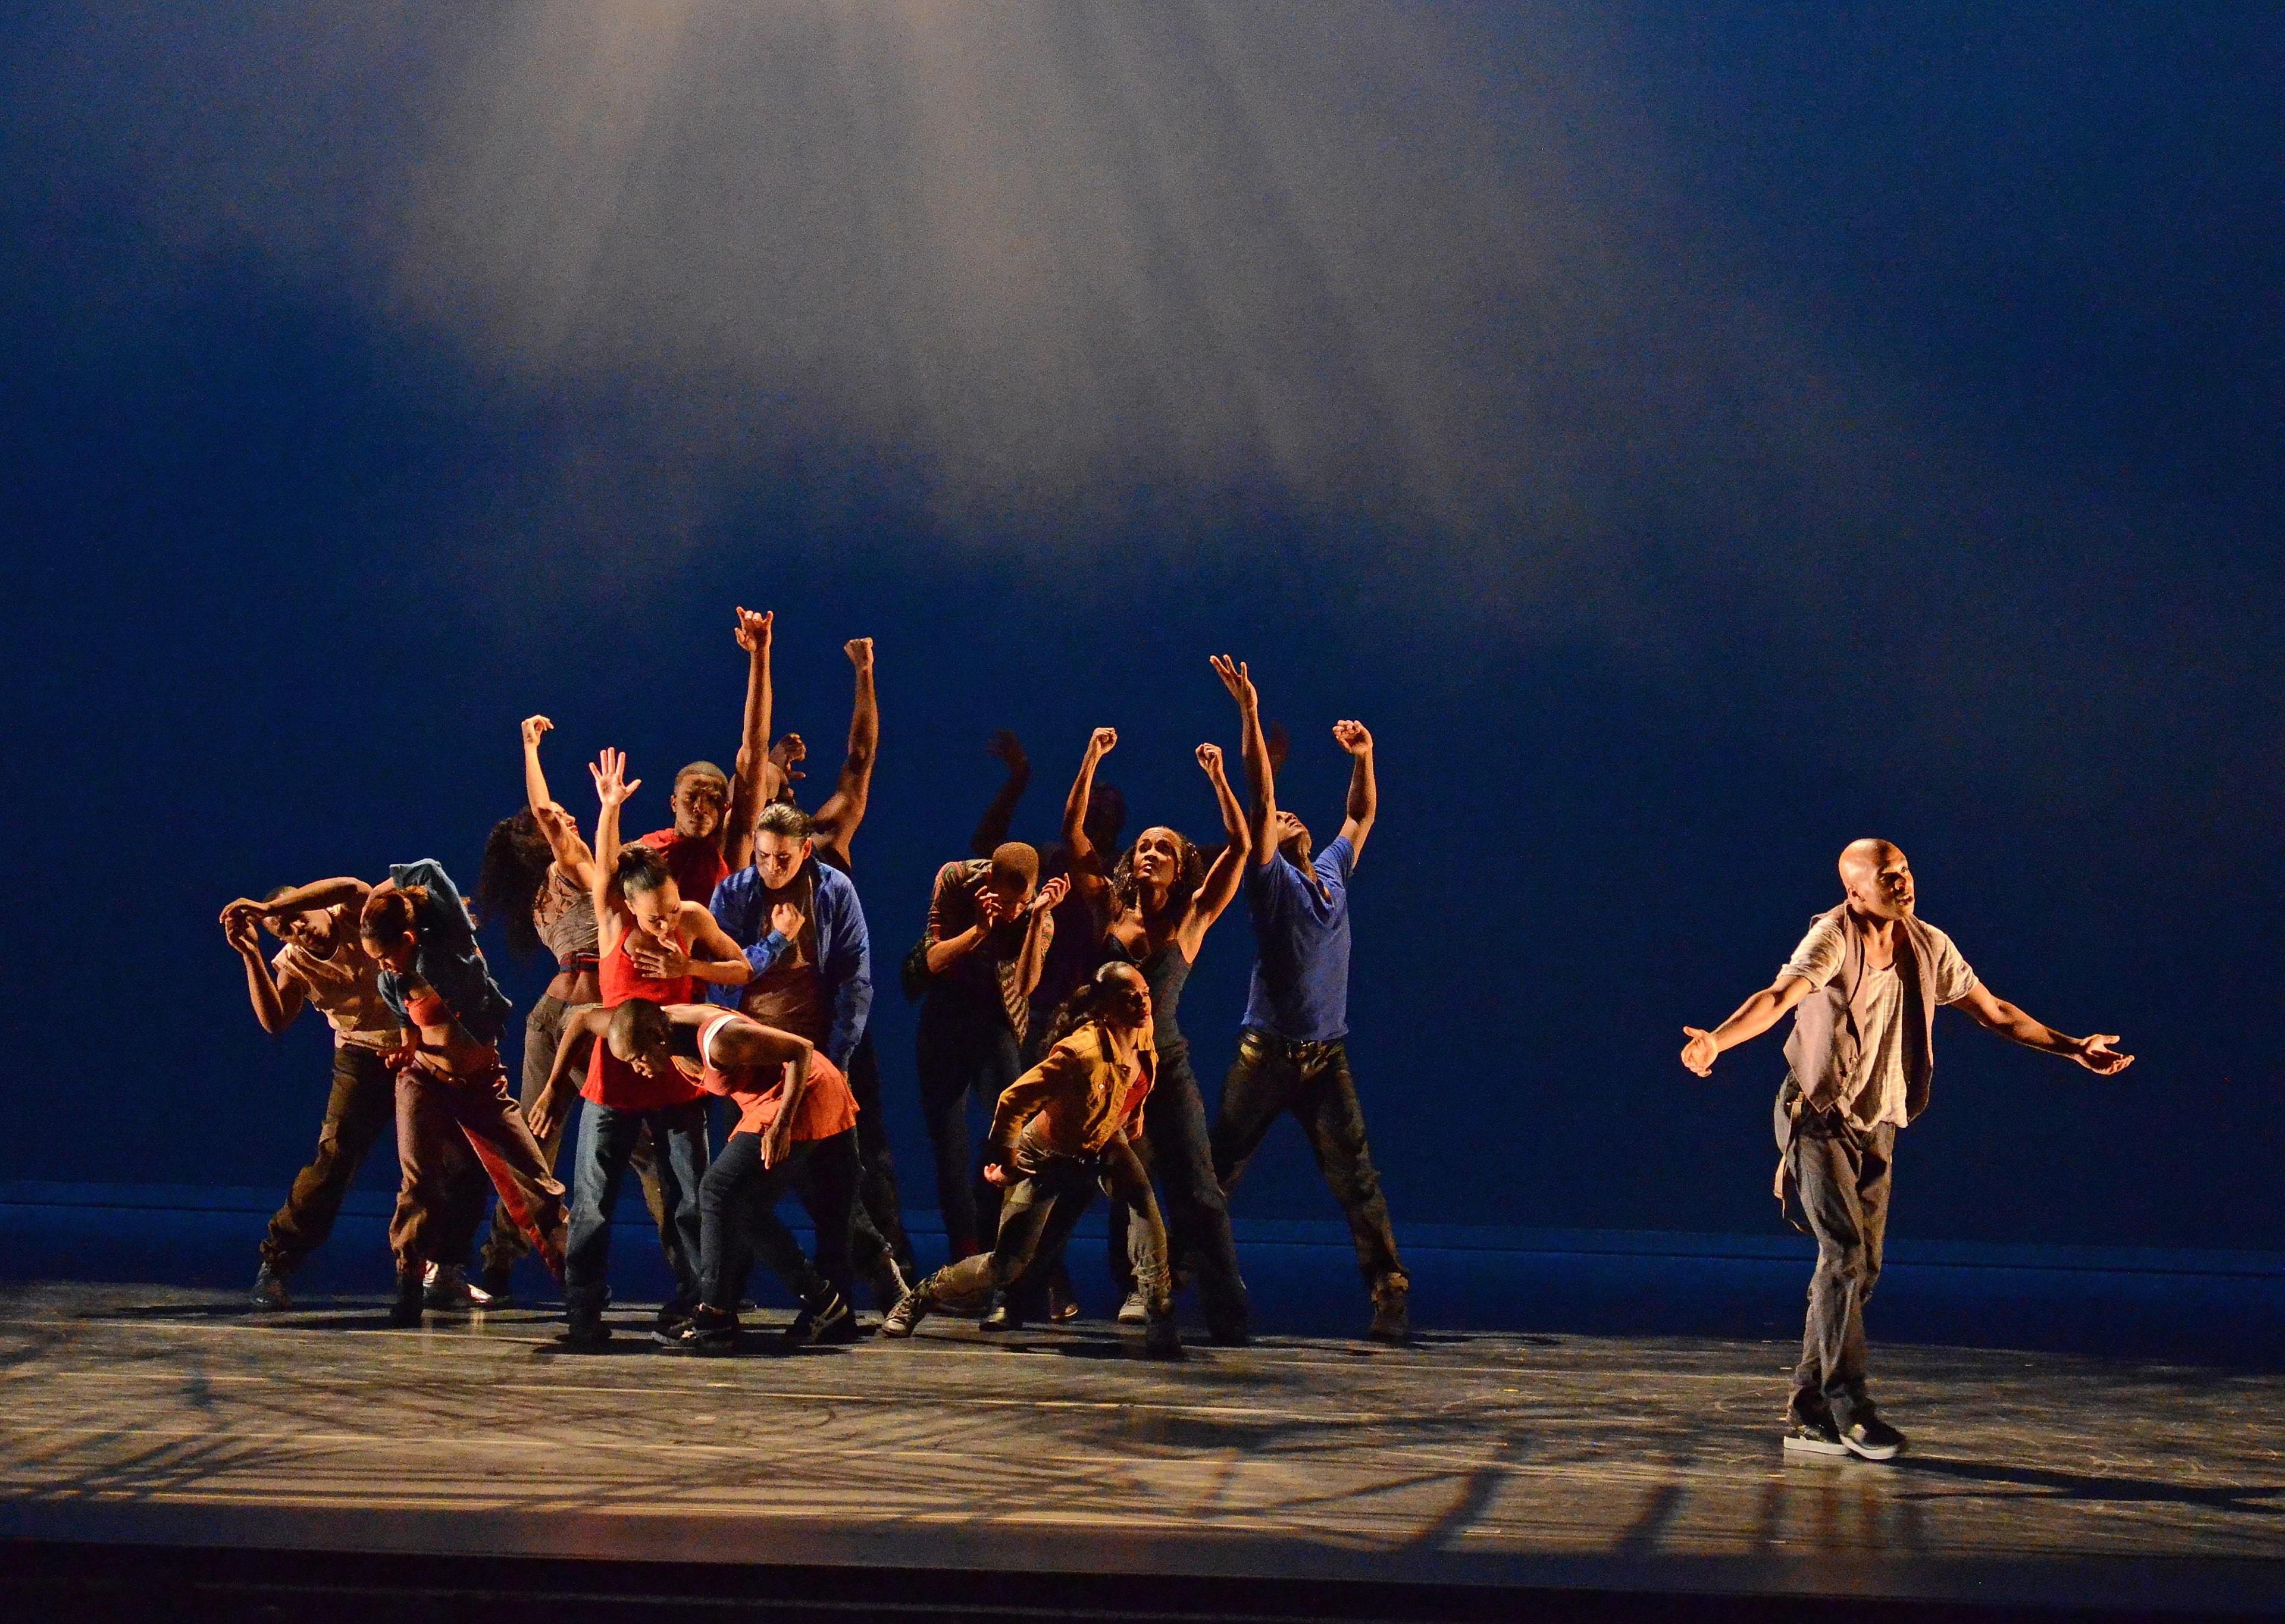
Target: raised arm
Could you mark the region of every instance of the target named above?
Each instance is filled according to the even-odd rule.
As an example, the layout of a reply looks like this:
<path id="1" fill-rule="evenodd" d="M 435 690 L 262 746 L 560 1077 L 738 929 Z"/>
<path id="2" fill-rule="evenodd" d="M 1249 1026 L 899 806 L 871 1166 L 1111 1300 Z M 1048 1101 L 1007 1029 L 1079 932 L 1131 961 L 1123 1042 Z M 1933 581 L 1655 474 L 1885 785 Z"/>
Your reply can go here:
<path id="1" fill-rule="evenodd" d="M 2112 1076 L 2132 1063 L 2133 1058 L 2112 1047 L 2120 1040 L 2116 1034 L 2096 1034 L 2083 1038 L 2070 1037 L 2053 1030 L 2013 1004 L 1992 994 L 1979 982 L 1959 1000 L 1959 1007 L 1984 1029 L 2029 1047 L 2070 1059 L 2099 1075 Z"/>
<path id="2" fill-rule="evenodd" d="M 1072 888 L 1095 909 L 1107 911 L 1110 895 L 1107 855 L 1097 851 L 1087 832 L 1086 823 L 1095 776 L 1102 758 L 1117 747 L 1117 734 L 1114 728 L 1098 727 L 1091 734 L 1077 775 L 1067 796 L 1063 820 L 1062 836 L 1069 859 Z"/>
<path id="3" fill-rule="evenodd" d="M 1057 875 L 1040 886 L 1028 905 L 1025 938 L 1017 960 L 1017 989 L 1027 998 L 1036 991 L 1044 969 L 1046 956 L 1055 931 L 1053 911 L 1070 891 L 1068 877 Z"/>
<path id="4" fill-rule="evenodd" d="M 1207 742 L 1197 747 L 1197 758 L 1214 788 L 1228 843 L 1209 868 L 1176 935 L 1186 959 L 1194 960 L 1206 931 L 1234 898 L 1241 884 L 1252 847 L 1245 812 L 1227 778 L 1221 748 Z"/>
<path id="5" fill-rule="evenodd" d="M 257 919 L 273 919 L 288 913 L 322 909 L 347 904 L 353 913 L 359 911 L 375 888 L 352 876 L 343 876 L 312 883 L 281 893 L 267 900 L 249 905 Z M 380 889 L 395 889 L 391 883 L 385 882 Z"/>
<path id="6" fill-rule="evenodd" d="M 876 685 L 873 639 L 864 638 L 847 641 L 844 650 L 855 670 L 855 690 L 845 757 L 835 790 L 813 818 L 819 843 L 834 849 L 846 863 L 851 858 L 851 843 L 866 814 L 879 741 L 879 711 Z"/>
<path id="7" fill-rule="evenodd" d="M 640 786 L 641 780 L 626 781 L 624 752 L 606 747 L 591 768 L 600 803 L 594 844 L 594 871 L 592 890 L 599 930 L 599 950 L 607 956 L 614 948 L 625 926 L 622 899 L 616 882 L 616 868 L 621 847 L 620 828 L 622 805 Z"/>
<path id="8" fill-rule="evenodd" d="M 1276 853 L 1272 831 L 1276 819 L 1274 769 L 1260 719 L 1258 694 L 1245 663 L 1224 655 L 1211 657 L 1212 667 L 1238 706 L 1241 728 L 1241 756 L 1253 804 L 1248 828 L 1253 861 L 1265 866 Z"/>
<path id="9" fill-rule="evenodd" d="M 749 670 L 739 749 L 735 759 L 729 804 L 726 810 L 722 838 L 725 859 L 733 872 L 746 867 L 751 859 L 753 823 L 763 801 L 770 792 L 768 756 L 773 706 L 772 671 L 773 612 L 755 612 L 738 607 L 735 640 L 749 654 Z"/>
<path id="10" fill-rule="evenodd" d="M 1005 728 L 998 730 L 985 747 L 986 753 L 1005 763 L 1008 776 L 985 809 L 972 836 L 970 850 L 978 857 L 989 858 L 998 846 L 1009 840 L 1017 806 L 1028 788 L 1032 772 L 1028 758 L 1016 734 Z"/>
<path id="11" fill-rule="evenodd" d="M 1350 842 L 1352 867 L 1361 853 L 1377 815 L 1377 784 L 1372 737 L 1362 723 L 1351 719 L 1336 722 L 1332 730 L 1337 741 L 1352 757 L 1352 773 L 1341 836 Z"/>
<path id="12" fill-rule="evenodd" d="M 1700 1077 L 1708 1076 L 1718 1055 L 1763 1034 L 1814 989 L 1811 981 L 1799 975 L 1782 975 L 1773 984 L 1749 997 L 1735 1012 L 1713 1031 L 1684 1026 L 1687 1041 L 1681 1054 L 1682 1064 Z"/>
<path id="13" fill-rule="evenodd" d="M 599 1005 L 581 1008 L 567 1016 L 550 1073 L 526 1119 L 535 1139 L 546 1142 L 561 1123 L 575 1090 L 574 1075 L 585 1069 L 595 1041 L 599 1040 L 609 1024 L 612 1011 Z"/>

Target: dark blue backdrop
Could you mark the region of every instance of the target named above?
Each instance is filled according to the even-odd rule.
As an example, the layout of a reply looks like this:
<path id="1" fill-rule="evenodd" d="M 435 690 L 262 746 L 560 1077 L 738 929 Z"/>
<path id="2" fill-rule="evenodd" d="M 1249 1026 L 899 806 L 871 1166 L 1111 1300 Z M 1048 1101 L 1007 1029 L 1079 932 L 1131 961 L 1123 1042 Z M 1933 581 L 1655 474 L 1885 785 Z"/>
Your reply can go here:
<path id="1" fill-rule="evenodd" d="M 1325 729 L 1356 714 L 1378 735 L 1384 813 L 1356 886 L 1355 1056 L 1395 1212 L 1417 1220 L 1705 1229 L 1765 1227 L 1773 1040 L 1695 1082 L 1674 1062 L 1682 1023 L 1719 1019 L 1836 896 L 1833 854 L 1865 832 L 1900 841 L 1920 873 L 1923 905 L 1997 990 L 2070 1031 L 2119 1031 L 2140 1063 L 2108 1084 L 1945 1022 L 1935 1110 L 1908 1141 L 1898 1225 L 1943 1237 L 2277 1246 L 2217 1196 L 2285 1180 L 2275 1052 L 2280 773 L 2281 28 L 2258 8 L 1764 8 L 1614 6 L 1565 25 L 1595 115 L 1569 120 L 1568 241 L 1599 241 L 1614 272 L 1491 275 L 1484 302 L 1434 313 L 1454 346 L 1375 357 L 1424 394 L 1512 384 L 1529 408 L 1436 428 L 1457 498 L 1447 513 L 1364 471 L 1350 482 L 1250 454 L 1209 482 L 1169 453 L 1190 404 L 1151 396 L 1135 461 L 1108 469 L 1070 524 L 1047 494 L 951 502 L 970 442 L 914 437 L 786 389 L 764 410 L 706 363 L 620 349 L 522 374 L 318 237 L 362 195 L 338 174 L 391 144 L 450 50 L 372 62 L 370 100 L 304 106 L 255 71 L 285 12 L 221 10 L 195 38 L 34 6 L 5 27 L 0 428 L 9 721 L 4 1176 L 284 1184 L 314 1134 L 325 1075 L 318 1031 L 261 1037 L 213 918 L 238 891 L 433 854 L 471 883 L 487 825 L 518 804 L 517 719 L 546 710 L 559 794 L 586 812 L 585 757 L 616 743 L 647 780 L 639 822 L 658 822 L 674 765 L 734 749 L 740 676 L 730 604 L 779 612 L 779 713 L 830 774 L 848 713 L 844 637 L 877 638 L 885 741 L 858 865 L 887 987 L 876 1016 L 908 1190 L 930 1197 L 893 956 L 918 931 L 932 866 L 959 853 L 997 774 L 980 748 L 994 726 L 1017 728 L 1039 770 L 1017 832 L 1044 842 L 1088 728 L 1121 729 L 1110 772 L 1143 820 L 1213 827 L 1191 746 L 1236 737 L 1205 655 L 1244 655 L 1297 743 L 1282 796 L 1322 827 L 1337 820 L 1345 765 Z M 1519 170 L 1552 139 L 1530 114 L 1541 14 L 1519 12 L 1417 74 Z M 1251 943 L 1237 913 L 1209 941 L 1185 1011 L 1211 1089 L 1231 1046 Z M 1374 152 L 1435 143 L 1444 103 L 1373 104 L 1303 109 Z M 1283 1134 L 1239 1204 L 1243 1217 L 1325 1211 L 1298 1140 Z M 1444 266 L 1492 240 L 1468 216 L 1421 249 Z M 242 80 L 192 82 L 222 35 Z M 1244 172 L 1209 130 L 1192 176 Z M 654 271 L 635 243 L 616 274 L 640 294 Z M 1625 308 L 1579 318 L 1583 281 Z M 1138 247 L 1142 281 L 1180 275 Z"/>

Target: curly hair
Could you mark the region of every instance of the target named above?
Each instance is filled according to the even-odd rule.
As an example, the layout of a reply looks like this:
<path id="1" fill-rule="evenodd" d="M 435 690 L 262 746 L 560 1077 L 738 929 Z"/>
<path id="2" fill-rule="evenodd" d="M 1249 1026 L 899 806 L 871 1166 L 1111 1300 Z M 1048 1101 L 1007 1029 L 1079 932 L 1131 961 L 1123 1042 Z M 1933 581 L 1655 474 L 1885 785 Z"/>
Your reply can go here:
<path id="1" fill-rule="evenodd" d="M 1186 909 L 1205 879 L 1205 861 L 1198 848 L 1178 830 L 1168 829 L 1177 847 L 1177 870 L 1168 890 L 1169 906 L 1176 911 Z M 1109 876 L 1118 914 L 1142 914 L 1140 885 L 1134 873 L 1134 859 L 1137 838 L 1118 859 Z"/>
<path id="2" fill-rule="evenodd" d="M 542 948 L 533 919 L 533 907 L 554 859 L 554 852 L 529 806 L 494 825 L 488 837 L 475 892 L 476 910 L 483 920 L 499 919 L 504 924 L 510 949 L 519 957 L 530 957 Z"/>

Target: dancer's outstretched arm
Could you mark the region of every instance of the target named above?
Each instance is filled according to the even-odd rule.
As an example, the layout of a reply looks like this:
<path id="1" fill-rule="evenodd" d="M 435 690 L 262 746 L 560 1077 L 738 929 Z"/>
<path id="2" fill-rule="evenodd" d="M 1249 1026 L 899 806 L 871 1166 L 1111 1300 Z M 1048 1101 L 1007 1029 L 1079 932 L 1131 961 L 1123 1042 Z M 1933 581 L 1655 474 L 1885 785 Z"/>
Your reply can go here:
<path id="1" fill-rule="evenodd" d="M 1681 1054 L 1682 1063 L 1698 1076 L 1707 1077 L 1719 1055 L 1763 1034 L 1814 989 L 1810 981 L 1799 975 L 1783 975 L 1771 985 L 1749 997 L 1734 1013 L 1712 1031 L 1685 1026 L 1686 1043 Z"/>
<path id="2" fill-rule="evenodd" d="M 2132 1064 L 2133 1056 L 2118 1052 L 2113 1046 L 2120 1040 L 2117 1034 L 2095 1034 L 2078 1039 L 2059 1032 L 2006 1000 L 1996 997 L 1980 982 L 1958 1000 L 1958 1006 L 1983 1028 L 2028 1047 L 2070 1059 L 2099 1075 L 2112 1076 Z"/>
<path id="3" fill-rule="evenodd" d="M 303 1007 L 303 989 L 299 977 L 281 972 L 274 975 L 262 955 L 258 916 L 235 903 L 221 917 L 226 938 L 240 956 L 246 972 L 250 1001 L 263 1031 L 273 1036 L 283 1034 Z"/>
<path id="4" fill-rule="evenodd" d="M 1109 857 L 1096 849 L 1087 831 L 1086 824 L 1095 776 L 1102 758 L 1116 748 L 1118 735 L 1112 727 L 1098 727 L 1091 734 L 1078 773 L 1066 800 L 1061 833 L 1070 861 L 1070 875 L 1073 889 L 1102 916 L 1107 919 L 1112 906 L 1108 875 Z"/>
<path id="5" fill-rule="evenodd" d="M 1335 739 L 1352 757 L 1352 773 L 1341 835 L 1350 842 L 1352 867 L 1359 857 L 1377 816 L 1377 786 L 1373 738 L 1362 722 L 1347 718 L 1333 725 Z"/>
<path id="6" fill-rule="evenodd" d="M 1206 931 L 1234 898 L 1241 884 L 1252 847 L 1245 811 L 1229 781 L 1220 746 L 1203 742 L 1197 749 L 1197 758 L 1214 788 L 1228 843 L 1207 871 L 1175 936 L 1185 958 L 1194 961 Z"/>
<path id="7" fill-rule="evenodd" d="M 737 607 L 735 640 L 749 654 L 749 670 L 740 745 L 735 759 L 729 804 L 726 809 L 722 835 L 724 859 L 733 872 L 746 867 L 751 858 L 753 825 L 759 808 L 773 791 L 769 758 L 769 740 L 773 707 L 772 670 L 773 611 L 755 612 Z"/>
<path id="8" fill-rule="evenodd" d="M 538 827 L 549 844 L 554 864 L 576 883 L 592 891 L 593 881 L 593 855 L 579 831 L 576 820 L 553 798 L 539 757 L 540 739 L 554 726 L 549 718 L 540 714 L 527 718 L 521 726 L 528 805 Z"/>
<path id="9" fill-rule="evenodd" d="M 626 925 L 616 871 L 622 843 L 620 835 L 621 806 L 640 785 L 640 780 L 626 781 L 624 752 L 606 747 L 590 769 L 601 802 L 594 843 L 594 873 L 592 890 L 599 932 L 599 952 L 606 957 L 614 950 Z"/>
<path id="10" fill-rule="evenodd" d="M 1246 664 L 1228 655 L 1215 655 L 1209 662 L 1239 709 L 1241 730 L 1241 758 L 1248 778 L 1252 804 L 1248 827 L 1252 858 L 1256 864 L 1266 864 L 1276 854 L 1273 829 L 1276 815 L 1274 768 L 1260 719 L 1259 698 Z"/>
<path id="11" fill-rule="evenodd" d="M 868 809 L 870 784 L 877 757 L 880 729 L 873 639 L 861 637 L 846 642 L 844 650 L 855 670 L 855 690 L 845 756 L 835 791 L 820 808 L 813 820 L 817 844 L 834 850 L 846 865 L 852 859 L 851 843 Z"/>
<path id="12" fill-rule="evenodd" d="M 978 857 L 989 858 L 999 845 L 1009 840 L 1017 806 L 1031 780 L 1031 765 L 1017 734 L 1004 728 L 995 733 L 985 751 L 1003 762 L 1007 768 L 1007 778 L 988 804 L 972 836 L 970 851 Z"/>
<path id="13" fill-rule="evenodd" d="M 601 1006 L 589 1006 L 572 1012 L 566 1019 L 551 1071 L 527 1118 L 527 1126 L 536 1141 L 546 1142 L 563 1118 L 577 1087 L 572 1079 L 585 1069 L 594 1043 L 602 1040 L 613 1013 Z"/>

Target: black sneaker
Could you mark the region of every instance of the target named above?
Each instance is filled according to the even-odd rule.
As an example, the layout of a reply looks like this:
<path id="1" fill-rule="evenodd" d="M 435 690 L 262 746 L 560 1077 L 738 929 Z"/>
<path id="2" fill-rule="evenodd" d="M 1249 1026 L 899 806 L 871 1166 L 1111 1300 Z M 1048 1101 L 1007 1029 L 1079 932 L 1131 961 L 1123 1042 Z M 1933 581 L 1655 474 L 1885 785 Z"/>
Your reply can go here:
<path id="1" fill-rule="evenodd" d="M 1186 1357 L 1175 1317 L 1170 1313 L 1148 1317 L 1142 1344 L 1143 1358 L 1157 1361 L 1181 1361 Z"/>
<path id="2" fill-rule="evenodd" d="M 740 1321 L 734 1314 L 717 1312 L 700 1306 L 690 1318 L 682 1322 L 679 1334 L 671 1338 L 661 1334 L 656 1338 L 662 1352 L 669 1354 L 719 1357 L 733 1356 L 737 1351 L 741 1335 Z"/>
<path id="3" fill-rule="evenodd" d="M 611 1339 L 611 1327 L 598 1315 L 578 1315 L 571 1318 L 559 1339 L 560 1345 L 570 1350 L 584 1351 L 600 1348 Z"/>
<path id="4" fill-rule="evenodd" d="M 493 1266 L 483 1268 L 480 1279 L 480 1289 L 485 1299 L 484 1306 L 489 1309 L 501 1309 L 513 1306 L 512 1268 Z"/>
<path id="5" fill-rule="evenodd" d="M 806 1303 L 792 1322 L 781 1335 L 784 1343 L 791 1347 L 846 1344 L 856 1340 L 858 1332 L 854 1315 L 839 1292 L 828 1287 L 821 1296 Z"/>
<path id="6" fill-rule="evenodd" d="M 1209 1320 L 1208 1338 L 1215 1346 L 1243 1347 L 1250 1345 L 1252 1339 L 1247 1315 L 1242 1311 L 1237 1314 Z"/>
<path id="7" fill-rule="evenodd" d="M 885 1338 L 905 1338 L 912 1336 L 919 1322 L 930 1313 L 933 1306 L 925 1282 L 908 1291 L 884 1314 L 879 1328 L 880 1334 Z"/>
<path id="8" fill-rule="evenodd" d="M 1891 1460 L 1903 1452 L 1906 1443 L 1905 1436 L 1868 1409 L 1839 1431 L 1839 1440 L 1849 1452 L 1868 1461 L 1881 1462 Z"/>
<path id="9" fill-rule="evenodd" d="M 692 1324 L 696 1306 L 671 1300 L 662 1306 L 656 1316 L 652 1333 L 653 1340 L 663 1346 L 679 1340 Z"/>
<path id="10" fill-rule="evenodd" d="M 249 1304 L 255 1310 L 264 1312 L 282 1311 L 291 1307 L 291 1299 L 287 1289 L 286 1277 L 265 1262 L 261 1267 L 249 1293 Z"/>
<path id="11" fill-rule="evenodd" d="M 1081 1305 L 1064 1283 L 1051 1281 L 1048 1287 L 1047 1300 L 1047 1320 L 1053 1324 L 1068 1324 L 1080 1318 L 1082 1311 Z"/>
<path id="12" fill-rule="evenodd" d="M 421 1325 L 425 1306 L 425 1281 L 420 1272 L 398 1275 L 397 1294 L 389 1312 L 388 1322 L 392 1328 L 416 1328 Z"/>
<path id="13" fill-rule="evenodd" d="M 1828 1456 L 1845 1456 L 1849 1452 L 1836 1424 L 1829 1414 L 1811 1416 L 1790 1416 L 1782 1445 L 1786 1453 Z"/>

